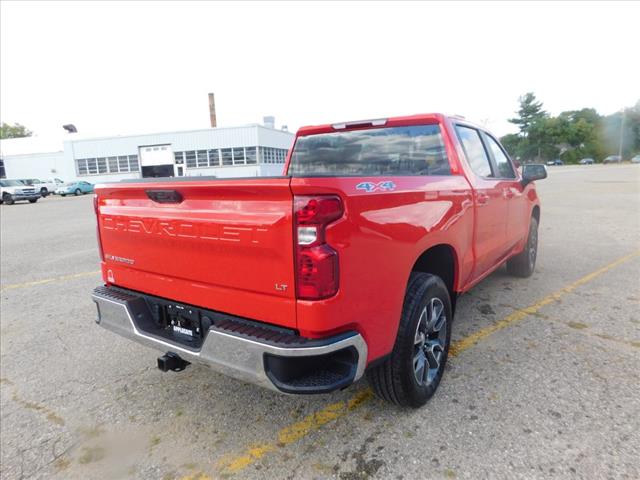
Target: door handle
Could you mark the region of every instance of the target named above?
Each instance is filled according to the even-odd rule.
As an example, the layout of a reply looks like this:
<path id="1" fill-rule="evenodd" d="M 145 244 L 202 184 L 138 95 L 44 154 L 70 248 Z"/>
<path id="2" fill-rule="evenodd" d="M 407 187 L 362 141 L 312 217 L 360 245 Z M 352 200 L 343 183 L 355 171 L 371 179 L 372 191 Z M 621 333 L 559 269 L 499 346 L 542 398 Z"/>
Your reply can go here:
<path id="1" fill-rule="evenodd" d="M 170 203 L 177 204 L 183 202 L 183 197 L 178 191 L 172 190 L 146 190 L 147 196 L 154 202 L 166 204 Z"/>

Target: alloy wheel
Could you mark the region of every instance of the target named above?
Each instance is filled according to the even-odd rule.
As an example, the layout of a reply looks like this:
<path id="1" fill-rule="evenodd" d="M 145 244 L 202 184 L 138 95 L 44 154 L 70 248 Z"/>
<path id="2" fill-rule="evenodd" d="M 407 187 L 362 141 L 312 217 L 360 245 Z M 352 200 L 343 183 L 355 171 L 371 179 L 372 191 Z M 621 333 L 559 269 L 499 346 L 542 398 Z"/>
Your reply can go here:
<path id="1" fill-rule="evenodd" d="M 424 308 L 420 315 L 416 329 L 414 340 L 413 357 L 413 362 L 415 378 L 418 384 L 422 386 L 429 386 L 437 376 L 441 365 L 445 350 L 447 331 L 446 325 L 447 319 L 444 304 L 439 298 L 432 298 Z"/>

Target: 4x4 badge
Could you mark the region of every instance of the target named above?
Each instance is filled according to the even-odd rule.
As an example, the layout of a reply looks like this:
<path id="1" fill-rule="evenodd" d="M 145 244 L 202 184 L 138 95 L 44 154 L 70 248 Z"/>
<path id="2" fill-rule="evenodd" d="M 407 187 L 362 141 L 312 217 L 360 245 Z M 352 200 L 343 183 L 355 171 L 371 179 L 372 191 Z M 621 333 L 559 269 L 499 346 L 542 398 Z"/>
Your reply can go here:
<path id="1" fill-rule="evenodd" d="M 391 181 L 383 181 L 378 183 L 368 182 L 363 182 L 356 185 L 356 189 L 361 190 L 368 192 L 374 192 L 379 190 L 382 191 L 392 191 L 396 189 L 395 183 Z"/>

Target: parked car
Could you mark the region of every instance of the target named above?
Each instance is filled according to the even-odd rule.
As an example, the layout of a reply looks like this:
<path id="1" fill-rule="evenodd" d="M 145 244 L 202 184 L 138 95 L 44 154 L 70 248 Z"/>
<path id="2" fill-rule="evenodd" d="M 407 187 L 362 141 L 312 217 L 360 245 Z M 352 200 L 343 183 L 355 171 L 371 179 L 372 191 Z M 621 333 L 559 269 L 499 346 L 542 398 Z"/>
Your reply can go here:
<path id="1" fill-rule="evenodd" d="M 65 183 L 60 179 L 56 178 L 49 179 L 44 181 L 37 179 L 32 178 L 30 179 L 20 179 L 25 185 L 32 186 L 40 193 L 43 198 L 50 194 L 55 192 L 58 188 Z"/>
<path id="2" fill-rule="evenodd" d="M 579 164 L 584 165 L 591 165 L 595 163 L 593 158 L 584 158 L 579 161 Z"/>
<path id="3" fill-rule="evenodd" d="M 0 180 L 0 203 L 4 203 L 11 206 L 15 201 L 26 200 L 34 204 L 41 196 L 34 187 L 25 185 L 25 184 L 18 180 L 8 179 Z"/>
<path id="4" fill-rule="evenodd" d="M 366 374 L 377 396 L 401 405 L 420 407 L 434 394 L 445 370 L 456 298 L 506 262 L 509 274 L 530 277 L 536 265 L 540 205 L 534 181 L 547 177 L 545 165 L 525 164 L 520 174 L 494 135 L 457 117 L 431 114 L 300 128 L 282 176 L 250 179 L 158 179 L 98 185 L 94 199 L 104 285 L 93 290 L 98 325 L 125 337 L 167 353 L 157 359 L 161 371 L 181 371 L 192 362 L 201 362 L 225 374 L 278 391 L 297 394 L 325 393 L 343 389 Z"/>
<path id="5" fill-rule="evenodd" d="M 634 163 L 640 163 L 640 154 L 638 154 L 631 158 L 631 162 Z"/>
<path id="6" fill-rule="evenodd" d="M 564 165 L 563 161 L 559 159 L 554 159 L 556 160 L 551 160 L 546 162 L 546 165 L 551 166 L 559 166 Z"/>
<path id="7" fill-rule="evenodd" d="M 603 164 L 616 163 L 620 163 L 622 160 L 620 156 L 618 155 L 610 155 L 603 159 Z"/>
<path id="8" fill-rule="evenodd" d="M 88 182 L 84 181 L 74 182 L 65 184 L 61 186 L 56 189 L 55 193 L 60 195 L 64 197 L 69 194 L 73 194 L 77 196 L 83 194 L 90 193 L 94 193 L 94 185 Z"/>

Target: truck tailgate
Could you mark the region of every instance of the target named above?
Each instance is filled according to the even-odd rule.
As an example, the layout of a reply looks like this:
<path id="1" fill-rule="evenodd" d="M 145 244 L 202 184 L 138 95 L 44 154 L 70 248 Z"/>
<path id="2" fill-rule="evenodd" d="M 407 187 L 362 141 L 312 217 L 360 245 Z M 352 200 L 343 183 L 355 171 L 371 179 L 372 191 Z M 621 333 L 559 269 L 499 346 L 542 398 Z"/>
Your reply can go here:
<path id="1" fill-rule="evenodd" d="M 293 251 L 292 198 L 288 178 L 258 178 L 252 179 L 169 181 L 109 184 L 96 187 L 98 226 L 104 260 L 102 264 L 104 278 L 107 283 L 222 312 L 292 328 L 296 327 Z"/>

